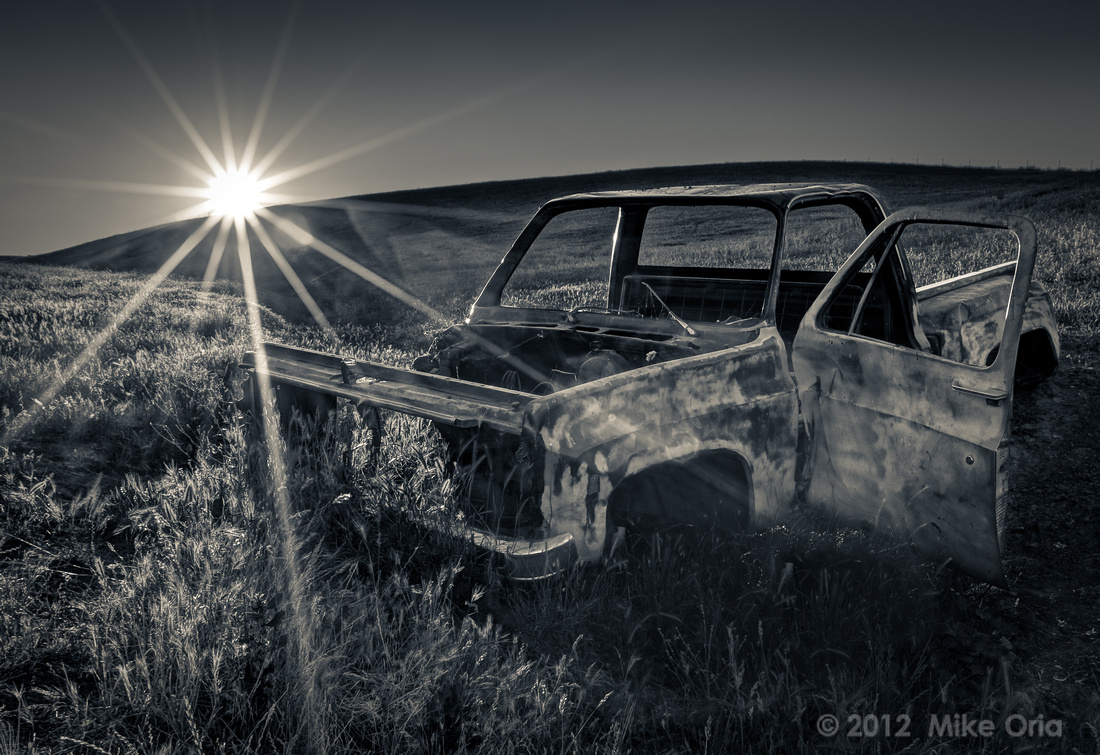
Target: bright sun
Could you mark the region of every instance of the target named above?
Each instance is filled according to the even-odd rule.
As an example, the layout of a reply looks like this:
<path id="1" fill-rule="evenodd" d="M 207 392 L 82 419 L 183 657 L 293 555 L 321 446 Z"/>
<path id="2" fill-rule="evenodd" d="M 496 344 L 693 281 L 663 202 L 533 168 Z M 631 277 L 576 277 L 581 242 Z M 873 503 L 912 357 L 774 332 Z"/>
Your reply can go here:
<path id="1" fill-rule="evenodd" d="M 244 171 L 236 170 L 222 173 L 210 180 L 208 191 L 208 200 L 211 214 L 217 216 L 227 216 L 235 218 L 242 218 L 250 216 L 263 205 L 264 196 L 256 177 Z"/>

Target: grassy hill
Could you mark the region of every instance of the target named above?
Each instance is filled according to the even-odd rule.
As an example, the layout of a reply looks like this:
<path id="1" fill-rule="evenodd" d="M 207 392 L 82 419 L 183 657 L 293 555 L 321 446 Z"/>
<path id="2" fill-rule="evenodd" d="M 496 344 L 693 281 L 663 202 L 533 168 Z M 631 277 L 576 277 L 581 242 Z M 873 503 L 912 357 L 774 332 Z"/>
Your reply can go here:
<path id="1" fill-rule="evenodd" d="M 635 543 L 625 559 L 526 588 L 501 583 L 478 555 L 423 526 L 452 496 L 430 425 L 390 416 L 377 474 L 365 474 L 370 439 L 353 413 L 303 443 L 267 445 L 233 403 L 235 386 L 222 380 L 249 345 L 244 307 L 229 264 L 210 292 L 201 291 L 204 249 L 146 299 L 117 330 L 104 331 L 189 232 L 188 223 L 117 236 L 25 262 L 0 262 L 0 752 L 779 752 L 1096 751 L 1100 746 L 1100 606 L 1099 436 L 1090 407 L 1100 404 L 1100 183 L 1094 174 L 847 164 L 785 163 L 660 169 L 402 192 L 282 209 L 323 239 L 451 314 L 460 313 L 536 206 L 552 196 L 600 188 L 755 181 L 861 181 L 880 189 L 892 208 L 917 203 L 1029 215 L 1039 229 L 1038 277 L 1052 290 L 1062 329 L 1063 361 L 1054 379 L 1016 400 L 1006 568 L 1013 590 L 1005 593 L 939 572 L 890 541 L 804 515 L 764 532 L 731 539 L 712 534 Z M 314 253 L 294 248 L 288 255 L 332 320 L 342 352 L 406 365 L 433 324 L 384 297 L 364 296 L 365 284 Z M 333 339 L 308 321 L 274 265 L 262 272 L 264 329 L 274 340 L 327 349 Z M 993 722 L 996 734 L 985 739 L 929 726 L 957 714 Z M 286 458 L 285 487 L 274 491 L 271 459 Z M 836 715 L 840 734 L 824 737 L 819 720 Z M 1042 721 L 1023 737 L 1004 727 Z"/>

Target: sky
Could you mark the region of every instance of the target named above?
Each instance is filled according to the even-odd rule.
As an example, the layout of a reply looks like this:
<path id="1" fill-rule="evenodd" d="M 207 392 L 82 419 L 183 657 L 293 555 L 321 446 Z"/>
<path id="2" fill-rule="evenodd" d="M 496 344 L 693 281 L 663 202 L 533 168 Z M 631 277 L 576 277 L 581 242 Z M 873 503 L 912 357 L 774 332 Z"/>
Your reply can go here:
<path id="1" fill-rule="evenodd" d="M 1053 1 L 1040 3 L 736 2 L 501 2 L 247 1 L 55 0 L 6 9 L 0 32 L 0 255 L 38 254 L 196 214 L 205 174 L 251 153 L 281 201 L 307 201 L 400 189 L 658 166 L 765 160 L 833 159 L 1090 169 L 1100 160 L 1100 4 Z"/>

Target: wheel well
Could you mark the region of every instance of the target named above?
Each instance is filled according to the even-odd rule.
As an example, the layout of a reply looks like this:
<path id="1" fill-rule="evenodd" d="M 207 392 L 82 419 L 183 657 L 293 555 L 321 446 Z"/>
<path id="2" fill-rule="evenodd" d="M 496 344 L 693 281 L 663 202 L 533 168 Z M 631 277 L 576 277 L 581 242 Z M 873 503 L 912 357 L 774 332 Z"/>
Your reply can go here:
<path id="1" fill-rule="evenodd" d="M 1057 353 L 1050 334 L 1046 330 L 1038 329 L 1021 334 L 1018 347 L 1014 381 L 1019 388 L 1032 388 L 1050 377 L 1056 370 L 1058 363 Z M 994 362 L 999 351 L 999 345 L 991 351 L 986 360 L 987 367 Z"/>
<path id="2" fill-rule="evenodd" d="M 1016 370 L 1016 381 L 1027 387 L 1034 386 L 1050 377 L 1056 370 L 1058 362 L 1056 351 L 1050 334 L 1040 329 L 1022 334 L 1019 343 Z"/>
<path id="3" fill-rule="evenodd" d="M 751 478 L 748 465 L 741 456 L 727 450 L 719 449 L 706 451 L 685 458 L 667 461 L 646 468 L 625 478 L 614 488 L 609 497 L 609 516 L 615 524 L 640 529 L 660 528 L 678 525 L 711 526 L 728 531 L 742 531 L 746 528 L 753 509 Z"/>

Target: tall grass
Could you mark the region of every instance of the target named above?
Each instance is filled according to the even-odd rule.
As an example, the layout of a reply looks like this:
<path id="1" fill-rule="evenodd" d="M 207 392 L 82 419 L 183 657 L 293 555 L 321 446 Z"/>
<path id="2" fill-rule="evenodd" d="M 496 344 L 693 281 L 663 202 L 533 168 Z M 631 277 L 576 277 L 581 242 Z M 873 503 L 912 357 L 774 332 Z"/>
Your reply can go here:
<path id="1" fill-rule="evenodd" d="M 816 751 L 821 743 L 812 729 L 817 715 L 897 711 L 918 719 L 945 709 L 1015 710 L 999 675 L 975 696 L 967 686 L 985 683 L 985 664 L 1000 668 L 996 645 L 969 668 L 940 644 L 949 622 L 982 629 L 954 607 L 936 576 L 905 552 L 861 534 L 803 520 L 740 540 L 708 533 L 628 543 L 623 560 L 609 570 L 585 569 L 528 588 L 499 584 L 478 557 L 422 525 L 443 496 L 437 465 L 414 432 L 387 445 L 376 478 L 357 480 L 330 436 L 309 440 L 310 454 L 290 454 L 304 605 L 289 606 L 286 569 L 252 429 L 238 421 L 186 470 L 174 466 L 149 479 L 130 476 L 97 507 L 60 506 L 50 548 L 66 550 L 69 570 L 85 575 L 67 592 L 69 644 L 28 684 L 8 681 L 9 727 L 25 722 L 45 748 L 84 745 L 111 751 L 191 751 L 574 752 Z M 77 543 L 113 512 L 112 547 L 81 550 Z M 61 569 L 59 562 L 25 555 L 20 568 Z M 10 655 L 3 673 L 10 680 L 20 659 Z M 867 742 L 856 750 L 878 751 L 883 742 Z"/>

